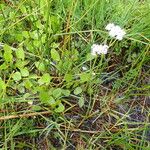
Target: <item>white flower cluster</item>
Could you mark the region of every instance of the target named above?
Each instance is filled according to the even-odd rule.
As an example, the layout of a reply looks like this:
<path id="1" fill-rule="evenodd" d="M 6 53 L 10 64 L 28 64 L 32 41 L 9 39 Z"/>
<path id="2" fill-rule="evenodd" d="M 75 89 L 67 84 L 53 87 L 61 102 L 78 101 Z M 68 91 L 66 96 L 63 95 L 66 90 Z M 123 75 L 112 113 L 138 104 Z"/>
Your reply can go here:
<path id="1" fill-rule="evenodd" d="M 118 40 L 122 40 L 124 36 L 126 33 L 122 28 L 121 30 L 121 27 L 117 25 L 112 24 L 114 23 L 109 23 L 105 28 L 108 32 L 109 30 L 109 35 L 112 37 L 114 37 Z"/>
<path id="2" fill-rule="evenodd" d="M 109 35 L 112 37 L 116 38 L 117 40 L 121 41 L 126 33 L 122 28 L 121 30 L 121 27 L 117 25 L 112 24 L 114 23 L 109 23 L 105 28 L 108 32 L 109 30 Z M 110 46 L 106 45 L 104 45 L 100 44 L 102 45 L 97 44 L 93 44 L 91 47 L 91 55 L 96 56 L 96 55 L 107 54 L 108 48 Z"/>
<path id="3" fill-rule="evenodd" d="M 106 45 L 93 44 L 91 48 L 91 53 L 94 57 L 95 56 L 98 54 L 98 55 L 103 54 L 107 54 L 108 48 L 108 46 Z"/>

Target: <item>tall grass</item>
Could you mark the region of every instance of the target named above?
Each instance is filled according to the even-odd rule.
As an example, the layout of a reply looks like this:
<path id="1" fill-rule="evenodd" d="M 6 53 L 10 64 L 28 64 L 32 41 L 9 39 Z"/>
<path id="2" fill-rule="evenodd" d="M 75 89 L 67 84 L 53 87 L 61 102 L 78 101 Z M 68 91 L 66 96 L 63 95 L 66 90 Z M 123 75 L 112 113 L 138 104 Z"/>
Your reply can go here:
<path id="1" fill-rule="evenodd" d="M 148 150 L 150 146 L 149 131 L 150 127 L 149 118 L 150 113 L 149 108 L 149 85 L 150 77 L 149 64 L 150 34 L 150 0 L 141 1 L 135 0 L 130 0 L 126 1 L 122 0 L 53 0 L 39 0 L 31 1 L 27 0 L 13 1 L 2 1 L 0 4 L 0 126 L 0 148 L 5 150 L 10 149 L 69 149 L 94 149 L 143 150 Z M 109 23 L 114 23 L 120 26 L 127 32 L 122 42 L 110 37 L 104 27 Z M 90 56 L 91 45 L 95 43 L 100 44 L 109 44 L 109 49 L 107 55 L 98 56 L 94 58 Z M 82 67 L 88 68 L 84 71 Z"/>

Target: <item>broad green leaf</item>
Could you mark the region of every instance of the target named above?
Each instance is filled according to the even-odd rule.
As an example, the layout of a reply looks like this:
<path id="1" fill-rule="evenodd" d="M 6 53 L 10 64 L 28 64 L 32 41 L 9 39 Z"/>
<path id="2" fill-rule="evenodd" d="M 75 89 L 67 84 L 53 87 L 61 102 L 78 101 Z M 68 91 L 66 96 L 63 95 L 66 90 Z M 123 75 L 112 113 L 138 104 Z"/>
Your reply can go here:
<path id="1" fill-rule="evenodd" d="M 80 97 L 78 103 L 80 108 L 82 108 L 84 104 L 84 98 L 82 97 Z"/>
<path id="2" fill-rule="evenodd" d="M 43 71 L 45 71 L 45 64 L 42 62 L 35 62 L 35 65 L 38 70 L 42 72 Z"/>
<path id="3" fill-rule="evenodd" d="M 66 82 L 69 82 L 73 80 L 73 78 L 72 74 L 65 74 L 65 77 L 64 78 Z"/>
<path id="4" fill-rule="evenodd" d="M 15 65 L 18 69 L 20 69 L 24 68 L 24 66 L 28 64 L 28 61 L 24 61 L 20 59 L 17 59 Z"/>
<path id="5" fill-rule="evenodd" d="M 35 40 L 34 39 L 33 44 L 35 47 L 39 47 L 41 43 L 41 41 L 37 40 Z"/>
<path id="6" fill-rule="evenodd" d="M 55 107 L 56 103 L 55 99 L 51 96 L 50 95 L 48 104 L 53 107 Z"/>
<path id="7" fill-rule="evenodd" d="M 16 36 L 15 37 L 18 42 L 22 42 L 23 40 L 23 35 L 19 33 L 14 35 Z"/>
<path id="8" fill-rule="evenodd" d="M 41 90 L 39 96 L 41 102 L 44 103 L 48 104 L 49 100 L 49 95 L 47 91 Z"/>
<path id="9" fill-rule="evenodd" d="M 20 69 L 20 70 L 22 77 L 26 77 L 30 75 L 29 74 L 28 68 L 22 68 L 24 69 Z"/>
<path id="10" fill-rule="evenodd" d="M 6 70 L 9 66 L 5 61 L 4 63 L 0 65 L 0 70 Z"/>
<path id="11" fill-rule="evenodd" d="M 27 31 L 23 31 L 22 33 L 23 37 L 25 37 L 27 40 L 29 37 L 29 32 Z"/>
<path id="12" fill-rule="evenodd" d="M 21 73 L 19 72 L 15 72 L 12 77 L 14 81 L 20 81 L 21 79 Z"/>
<path id="13" fill-rule="evenodd" d="M 57 108 L 56 107 L 54 111 L 58 113 L 60 113 L 64 111 L 65 109 L 64 105 L 61 103 L 60 103 Z"/>
<path id="14" fill-rule="evenodd" d="M 24 14 L 28 13 L 27 12 L 26 7 L 22 5 L 20 7 L 20 11 Z"/>
<path id="15" fill-rule="evenodd" d="M 6 44 L 4 46 L 4 51 L 10 53 L 12 53 L 12 50 L 10 46 Z"/>
<path id="16" fill-rule="evenodd" d="M 77 87 L 74 91 L 74 94 L 77 95 L 81 93 L 82 93 L 82 88 L 81 87 Z"/>
<path id="17" fill-rule="evenodd" d="M 68 97 L 70 95 L 70 91 L 68 90 L 64 90 L 63 88 L 62 93 L 63 95 Z"/>
<path id="18" fill-rule="evenodd" d="M 31 81 L 29 80 L 25 80 L 24 84 L 25 88 L 30 89 L 33 85 Z"/>
<path id="19" fill-rule="evenodd" d="M 42 23 L 41 25 L 41 20 L 37 20 L 36 23 L 35 23 L 37 28 L 42 29 L 43 27 Z"/>
<path id="20" fill-rule="evenodd" d="M 34 30 L 36 31 L 29 32 L 31 38 L 35 40 L 39 40 L 37 39 L 39 38 L 38 31 Z"/>
<path id="21" fill-rule="evenodd" d="M 60 97 L 62 93 L 62 89 L 60 88 L 56 88 L 58 89 L 53 90 L 53 95 L 55 98 L 59 98 Z"/>
<path id="22" fill-rule="evenodd" d="M 80 80 L 81 82 L 85 82 L 90 81 L 91 77 L 91 73 L 82 73 L 80 76 Z"/>
<path id="23" fill-rule="evenodd" d="M 59 17 L 55 15 L 52 15 L 50 20 L 49 20 L 51 24 L 52 29 L 54 33 L 57 32 L 59 32 L 60 28 L 60 26 Z"/>
<path id="24" fill-rule="evenodd" d="M 51 47 L 54 48 L 58 48 L 60 44 L 55 42 L 53 42 L 52 44 L 51 42 Z"/>
<path id="25" fill-rule="evenodd" d="M 60 56 L 58 52 L 59 51 L 57 51 L 54 49 L 52 49 L 51 52 L 51 56 L 54 61 L 59 61 L 60 60 Z"/>
<path id="26" fill-rule="evenodd" d="M 38 81 L 39 85 L 46 84 L 47 86 L 50 82 L 51 78 L 49 74 L 47 73 L 45 73 Z"/>
<path id="27" fill-rule="evenodd" d="M 4 58 L 6 62 L 12 62 L 13 60 L 12 50 L 11 50 L 10 46 L 6 45 L 4 45 Z"/>
<path id="28" fill-rule="evenodd" d="M 25 56 L 23 48 L 19 48 L 19 49 L 15 51 L 16 53 L 17 58 L 24 60 L 25 58 Z"/>
<path id="29" fill-rule="evenodd" d="M 53 107 L 54 107 L 56 103 L 55 99 L 51 96 L 50 96 L 48 91 L 41 90 L 40 93 L 40 95 L 39 96 L 42 103 L 47 104 Z"/>
<path id="30" fill-rule="evenodd" d="M 94 91 L 92 87 L 89 87 L 87 90 L 88 95 L 89 94 L 93 94 Z M 100 83 L 100 82 L 99 81 L 99 83 Z"/>

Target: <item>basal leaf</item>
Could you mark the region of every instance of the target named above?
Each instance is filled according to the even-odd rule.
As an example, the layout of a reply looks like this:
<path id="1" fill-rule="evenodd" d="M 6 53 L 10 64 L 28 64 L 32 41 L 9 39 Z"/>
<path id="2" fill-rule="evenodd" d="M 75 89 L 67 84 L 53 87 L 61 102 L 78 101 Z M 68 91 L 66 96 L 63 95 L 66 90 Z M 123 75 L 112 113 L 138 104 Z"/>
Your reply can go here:
<path id="1" fill-rule="evenodd" d="M 59 61 L 60 60 L 60 56 L 58 52 L 59 51 L 57 51 L 54 49 L 52 49 L 51 52 L 51 56 L 54 61 Z"/>

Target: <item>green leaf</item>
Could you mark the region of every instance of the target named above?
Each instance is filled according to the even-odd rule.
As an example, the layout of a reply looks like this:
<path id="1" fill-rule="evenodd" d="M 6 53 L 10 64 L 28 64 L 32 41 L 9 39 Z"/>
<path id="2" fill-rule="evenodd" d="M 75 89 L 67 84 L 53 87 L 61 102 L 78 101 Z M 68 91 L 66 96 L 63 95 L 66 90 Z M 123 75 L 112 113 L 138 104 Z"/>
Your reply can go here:
<path id="1" fill-rule="evenodd" d="M 51 42 L 51 47 L 54 48 L 58 48 L 60 44 L 55 42 L 53 42 L 52 44 Z"/>
<path id="2" fill-rule="evenodd" d="M 56 88 L 58 89 L 53 90 L 53 95 L 55 98 L 59 98 L 60 97 L 62 93 L 62 89 L 60 88 Z"/>
<path id="3" fill-rule="evenodd" d="M 84 98 L 82 97 L 80 97 L 78 103 L 80 108 L 82 108 L 84 104 Z"/>
<path id="4" fill-rule="evenodd" d="M 12 77 L 14 81 L 20 81 L 21 79 L 21 73 L 19 72 L 15 72 Z"/>
<path id="5" fill-rule="evenodd" d="M 39 34 L 38 36 L 38 31 L 34 30 L 35 31 L 30 31 L 29 33 L 31 38 L 35 40 L 38 40 Z"/>
<path id="6" fill-rule="evenodd" d="M 72 74 L 65 74 L 65 77 L 64 78 L 66 82 L 69 82 L 73 80 Z"/>
<path id="7" fill-rule="evenodd" d="M 12 50 L 11 50 L 10 46 L 6 45 L 4 45 L 4 58 L 6 62 L 12 62 L 13 60 Z"/>
<path id="8" fill-rule="evenodd" d="M 49 101 L 49 95 L 47 91 L 41 90 L 39 96 L 40 100 L 42 103 L 46 103 L 46 105 Z"/>
<path id="9" fill-rule="evenodd" d="M 53 107 L 55 107 L 56 103 L 55 99 L 51 96 L 50 95 L 48 104 Z"/>
<path id="10" fill-rule="evenodd" d="M 91 73 L 82 73 L 80 76 L 80 80 L 81 82 L 85 82 L 90 81 L 91 77 Z"/>
<path id="11" fill-rule="evenodd" d="M 24 84 L 25 88 L 30 89 L 33 85 L 31 81 L 29 80 L 25 80 Z"/>
<path id="12" fill-rule="evenodd" d="M 95 58 L 96 57 L 90 54 L 92 53 L 88 53 L 86 56 L 86 61 L 89 61 Z"/>
<path id="13" fill-rule="evenodd" d="M 41 106 L 36 105 L 32 105 L 32 110 L 37 111 L 39 111 L 43 109 Z"/>
<path id="14" fill-rule="evenodd" d="M 15 37 L 18 42 L 22 42 L 23 40 L 23 35 L 19 33 L 15 34 Z"/>
<path id="15" fill-rule="evenodd" d="M 74 94 L 77 95 L 81 93 L 82 93 L 82 88 L 81 87 L 77 87 L 74 91 Z"/>
<path id="16" fill-rule="evenodd" d="M 6 87 L 6 85 L 4 81 L 0 78 L 0 90 L 4 90 Z"/>
<path id="17" fill-rule="evenodd" d="M 20 6 L 20 10 L 23 14 L 27 13 L 26 7 L 22 5 Z"/>
<path id="18" fill-rule="evenodd" d="M 24 61 L 20 59 L 17 59 L 16 62 L 15 66 L 19 69 L 24 68 L 24 66 L 28 64 L 28 61 Z"/>
<path id="19" fill-rule="evenodd" d="M 56 103 L 55 99 L 51 96 L 50 96 L 48 91 L 41 90 L 40 93 L 39 97 L 42 103 L 47 104 L 53 107 L 54 107 Z"/>
<path id="20" fill-rule="evenodd" d="M 67 97 L 70 95 L 70 91 L 68 90 L 64 90 L 63 88 L 62 93 L 63 95 Z"/>
<path id="21" fill-rule="evenodd" d="M 23 84 L 22 83 L 18 85 L 17 86 L 17 90 L 21 93 L 25 93 L 25 88 Z"/>
<path id="22" fill-rule="evenodd" d="M 28 68 L 22 68 L 24 69 L 20 69 L 20 70 L 22 77 L 26 77 L 30 75 L 29 74 Z"/>
<path id="23" fill-rule="evenodd" d="M 60 113 L 64 111 L 65 109 L 64 105 L 61 103 L 60 103 L 57 108 L 56 107 L 54 111 L 58 113 Z"/>
<path id="24" fill-rule="evenodd" d="M 60 56 L 58 52 L 54 49 L 52 49 L 51 52 L 51 56 L 54 61 L 60 61 Z"/>
<path id="25" fill-rule="evenodd" d="M 23 48 L 18 48 L 20 49 L 16 50 L 16 54 L 17 58 L 24 60 L 25 58 L 25 56 Z"/>
<path id="26" fill-rule="evenodd" d="M 45 71 L 45 64 L 42 62 L 35 62 L 35 65 L 38 70 L 42 72 L 43 71 Z"/>
<path id="27" fill-rule="evenodd" d="M 0 70 L 6 70 L 9 66 L 5 61 L 4 63 L 0 65 Z"/>
<path id="28" fill-rule="evenodd" d="M 49 84 L 51 79 L 52 79 L 48 73 L 45 73 L 38 81 L 39 85 L 45 84 L 48 85 Z"/>
<path id="29" fill-rule="evenodd" d="M 4 46 L 4 51 L 10 53 L 12 53 L 12 50 L 10 46 L 6 44 Z"/>
<path id="30" fill-rule="evenodd" d="M 29 37 L 29 32 L 27 31 L 23 31 L 22 33 L 23 37 L 25 37 L 27 40 Z"/>
<path id="31" fill-rule="evenodd" d="M 41 20 L 37 20 L 36 23 L 35 23 L 37 28 L 42 29 L 43 25 L 41 24 Z"/>

